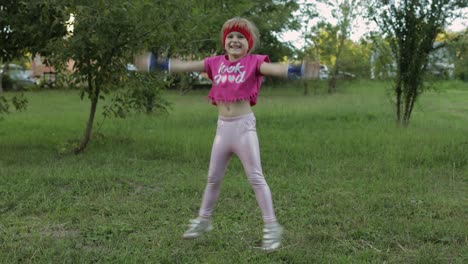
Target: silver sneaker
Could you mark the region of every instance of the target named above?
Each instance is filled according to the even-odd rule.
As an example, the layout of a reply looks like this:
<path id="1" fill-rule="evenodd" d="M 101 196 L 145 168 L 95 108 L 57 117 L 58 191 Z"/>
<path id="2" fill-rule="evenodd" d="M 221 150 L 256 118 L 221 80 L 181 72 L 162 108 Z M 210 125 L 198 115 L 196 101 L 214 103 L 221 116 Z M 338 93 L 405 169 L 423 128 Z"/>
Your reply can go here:
<path id="1" fill-rule="evenodd" d="M 281 239 L 283 231 L 283 227 L 280 224 L 276 223 L 272 223 L 270 224 L 266 224 L 263 230 L 263 242 L 262 249 L 265 251 L 273 251 L 279 248 L 281 244 Z"/>
<path id="2" fill-rule="evenodd" d="M 183 234 L 183 239 L 194 239 L 199 237 L 204 234 L 203 233 L 211 231 L 213 227 L 210 220 L 191 219 L 190 222 L 188 230 Z"/>

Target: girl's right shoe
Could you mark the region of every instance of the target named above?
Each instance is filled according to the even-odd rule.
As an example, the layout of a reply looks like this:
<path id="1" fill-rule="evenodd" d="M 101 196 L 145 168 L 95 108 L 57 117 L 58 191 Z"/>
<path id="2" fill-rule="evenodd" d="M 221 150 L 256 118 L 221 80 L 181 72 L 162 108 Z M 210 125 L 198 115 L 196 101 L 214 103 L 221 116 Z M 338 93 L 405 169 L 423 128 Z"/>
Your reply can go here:
<path id="1" fill-rule="evenodd" d="M 210 231 L 214 228 L 213 227 L 210 220 L 203 220 L 196 218 L 198 219 L 194 219 L 190 220 L 189 228 L 185 231 L 183 235 L 183 239 L 194 239 L 199 237 L 205 233 Z"/>

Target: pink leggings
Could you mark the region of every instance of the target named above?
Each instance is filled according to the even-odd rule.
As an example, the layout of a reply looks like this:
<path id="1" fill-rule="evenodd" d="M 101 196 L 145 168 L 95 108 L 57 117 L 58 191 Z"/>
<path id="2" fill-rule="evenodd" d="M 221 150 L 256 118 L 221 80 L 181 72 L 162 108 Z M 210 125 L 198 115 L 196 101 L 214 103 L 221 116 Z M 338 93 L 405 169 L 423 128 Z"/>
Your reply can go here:
<path id="1" fill-rule="evenodd" d="M 199 217 L 207 219 L 211 218 L 212 212 L 219 195 L 221 183 L 230 158 L 232 154 L 236 154 L 242 163 L 249 181 L 255 193 L 257 202 L 262 212 L 264 223 L 270 223 L 276 221 L 275 213 L 273 208 L 271 192 L 264 178 L 261 165 L 259 145 L 256 129 L 256 122 L 254 113 L 248 114 L 236 117 L 225 117 L 219 116 L 216 135 L 213 144 L 207 182 L 201 206 L 199 213 Z"/>

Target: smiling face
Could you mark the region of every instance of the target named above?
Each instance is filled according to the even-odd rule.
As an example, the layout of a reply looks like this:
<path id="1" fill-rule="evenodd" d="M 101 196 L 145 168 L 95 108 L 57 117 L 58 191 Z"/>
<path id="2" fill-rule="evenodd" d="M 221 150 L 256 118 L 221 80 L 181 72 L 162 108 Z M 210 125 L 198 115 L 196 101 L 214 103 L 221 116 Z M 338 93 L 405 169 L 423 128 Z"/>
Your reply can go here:
<path id="1" fill-rule="evenodd" d="M 234 61 L 239 59 L 243 57 L 248 53 L 249 49 L 249 45 L 248 41 L 245 36 L 241 33 L 236 31 L 233 31 L 228 34 L 227 35 L 225 41 L 225 45 L 224 47 L 230 61 Z"/>

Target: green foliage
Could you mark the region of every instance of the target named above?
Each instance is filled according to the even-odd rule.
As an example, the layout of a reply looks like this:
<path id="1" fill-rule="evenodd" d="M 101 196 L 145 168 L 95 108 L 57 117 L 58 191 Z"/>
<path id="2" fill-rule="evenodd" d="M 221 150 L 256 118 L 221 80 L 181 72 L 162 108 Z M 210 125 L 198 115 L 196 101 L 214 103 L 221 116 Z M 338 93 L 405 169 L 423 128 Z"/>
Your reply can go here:
<path id="1" fill-rule="evenodd" d="M 87 97 L 91 103 L 90 112 L 83 139 L 75 151 L 77 153 L 82 152 L 91 138 L 93 124 L 98 102 L 111 92 L 119 88 L 119 82 L 127 79 L 129 72 L 127 68 L 128 63 L 132 61 L 133 54 L 140 51 L 149 43 L 151 39 L 159 34 L 164 40 L 164 33 L 172 32 L 166 27 L 169 22 L 164 20 L 170 16 L 165 7 L 174 4 L 171 2 L 153 4 L 149 1 L 130 2 L 126 1 L 70 1 L 68 7 L 69 12 L 74 16 L 73 33 L 61 42 L 57 43 L 57 54 L 53 58 L 54 64 L 63 68 L 66 62 L 73 61 L 73 73 L 67 81 L 73 80 L 72 84 L 81 90 L 81 99 Z M 145 106 L 147 111 L 157 108 L 164 108 L 164 103 L 159 104 L 162 100 L 158 89 L 153 90 L 149 89 L 140 90 L 139 87 L 149 87 L 147 82 L 130 87 L 134 90 L 115 98 L 112 104 L 105 113 L 109 116 L 124 117 L 126 112 Z M 154 87 L 161 86 L 157 83 Z"/>
<path id="2" fill-rule="evenodd" d="M 286 45 L 278 39 L 277 34 L 289 30 L 294 30 L 299 28 L 298 18 L 293 15 L 295 11 L 299 9 L 299 5 L 295 1 L 287 0 L 276 1 L 266 0 L 260 1 L 249 1 L 253 6 L 243 11 L 242 16 L 250 19 L 255 23 L 259 30 L 260 34 L 260 44 L 258 48 L 255 52 L 262 54 L 268 54 L 271 60 L 275 62 L 282 60 L 284 56 L 291 56 L 293 53 L 292 47 Z"/>
<path id="3" fill-rule="evenodd" d="M 342 60 L 345 53 L 353 51 L 353 46 L 349 38 L 352 29 L 353 23 L 357 16 L 363 13 L 364 1 L 356 0 L 347 0 L 335 1 L 321 0 L 316 2 L 327 5 L 331 10 L 334 17 L 337 21 L 336 26 L 326 22 L 324 18 L 311 29 L 311 33 L 306 36 L 312 39 L 314 46 L 309 49 L 309 53 L 312 53 L 314 49 L 319 58 L 319 60 L 324 62 L 330 67 L 329 78 L 329 92 L 332 93 L 336 91 L 337 78 L 340 72 L 344 71 L 344 66 L 353 64 Z M 361 69 L 363 65 L 361 59 Z M 363 69 L 358 70 L 363 72 Z"/>
<path id="4" fill-rule="evenodd" d="M 346 41 L 343 52 L 341 62 L 341 66 L 343 71 L 348 72 L 354 74 L 358 78 L 370 78 L 370 63 L 369 65 L 370 57 L 370 45 L 364 42 L 359 43 L 355 43 L 351 41 Z"/>
<path id="5" fill-rule="evenodd" d="M 26 55 L 26 53 L 47 55 L 52 52 L 50 42 L 56 39 L 61 39 L 66 33 L 66 27 L 65 22 L 69 17 L 60 1 L 56 0 L 34 0 L 28 1 L 6 0 L 0 4 L 0 41 L 0 61 L 8 62 Z"/>
<path id="6" fill-rule="evenodd" d="M 307 48 L 307 54 L 316 54 L 320 63 L 330 66 L 334 65 L 336 61 L 336 53 L 338 41 L 338 34 L 339 28 L 329 23 L 321 21 L 311 29 L 311 34 L 307 36 L 312 42 L 314 44 Z"/>
<path id="7" fill-rule="evenodd" d="M 391 48 L 389 42 L 379 34 L 372 34 L 370 38 L 372 42 L 371 55 L 370 54 L 371 74 L 371 78 L 376 79 L 382 79 L 386 80 L 394 77 L 396 71 L 395 67 L 395 63 Z"/>
<path id="8" fill-rule="evenodd" d="M 298 25 L 296 18 L 291 14 L 299 7 L 295 1 L 287 0 L 276 1 L 268 0 L 255 1 L 243 0 L 233 2 L 212 0 L 193 1 L 163 1 L 165 6 L 160 9 L 165 11 L 154 15 L 161 19 L 161 24 L 165 26 L 151 38 L 149 46 L 156 49 L 170 49 L 171 55 L 198 59 L 215 53 L 220 54 L 225 52 L 221 44 L 221 28 L 225 21 L 236 16 L 242 16 L 254 22 L 258 28 L 260 33 L 259 47 L 254 52 L 268 54 L 273 61 L 280 61 L 284 55 L 293 53 L 290 47 L 282 43 L 275 34 L 290 29 L 296 29 Z M 162 5 L 158 2 L 152 5 Z"/>
<path id="9" fill-rule="evenodd" d="M 148 114 L 154 113 L 156 114 L 167 113 L 170 106 L 169 102 L 165 100 L 162 94 L 166 87 L 168 82 L 164 80 L 169 77 L 159 74 L 157 75 L 143 74 L 136 72 L 132 72 L 130 77 L 119 85 L 121 88 L 117 90 L 113 96 L 109 105 L 104 106 L 103 114 L 107 117 L 125 118 L 129 115 L 131 111 L 140 112 Z"/>
<path id="10" fill-rule="evenodd" d="M 14 83 L 12 79 L 11 79 L 9 75 L 5 74 L 4 74 L 0 76 L 2 76 L 1 83 L 2 89 L 8 91 L 13 89 Z"/>
<path id="11" fill-rule="evenodd" d="M 80 84 L 76 82 L 74 77 L 73 74 L 67 71 L 66 71 L 56 74 L 55 85 L 57 89 L 79 89 L 79 87 L 78 87 Z M 46 79 L 42 79 L 41 81 L 43 86 L 47 85 L 47 81 Z"/>
<path id="12" fill-rule="evenodd" d="M 22 94 L 18 96 L 14 96 L 11 101 L 15 108 L 17 110 L 21 111 L 26 109 L 28 101 L 24 96 L 23 94 Z"/>
<path id="13" fill-rule="evenodd" d="M 5 113 L 9 113 L 10 109 L 10 104 L 13 104 L 13 106 L 17 111 L 21 111 L 26 110 L 28 102 L 28 101 L 24 96 L 24 94 L 19 94 L 21 95 L 16 95 L 12 97 L 9 99 L 4 95 L 0 95 L 0 116 Z"/>
<path id="14" fill-rule="evenodd" d="M 75 5 L 69 8 L 70 12 L 74 15 L 73 34 L 64 40 L 61 47 L 57 47 L 59 50 L 54 65 L 59 65 L 71 59 L 74 63 L 74 71 L 73 76 L 77 83 L 86 83 L 85 91 L 91 97 L 96 89 L 103 89 L 104 94 L 109 91 L 103 85 L 119 78 L 126 74 L 125 69 L 126 64 L 130 61 L 131 52 L 134 45 L 139 42 L 144 34 L 141 28 L 135 22 L 136 13 L 131 4 L 125 1 L 91 1 L 84 4 Z"/>
<path id="15" fill-rule="evenodd" d="M 65 22 L 68 18 L 66 13 L 59 1 L 53 0 L 34 0 L 28 1 L 6 0 L 0 3 L 0 65 L 3 63 L 7 64 L 14 59 L 19 59 L 24 57 L 28 54 L 37 54 L 47 55 L 53 52 L 50 43 L 65 36 L 66 32 Z M 3 91 L 3 74 L 0 74 L 0 96 Z"/>
<path id="16" fill-rule="evenodd" d="M 7 100 L 4 96 L 0 96 L 0 113 L 8 113 L 9 109 L 9 105 Z"/>
<path id="17" fill-rule="evenodd" d="M 316 53 L 321 63 L 327 65 L 331 68 L 336 64 L 337 58 L 337 52 L 339 48 L 339 27 L 325 22 L 320 22 L 311 29 L 312 34 L 308 35 L 308 36 L 313 43 L 307 50 L 307 54 L 314 58 Z M 371 45 L 364 41 L 357 43 L 354 42 L 349 39 L 343 40 L 342 50 L 339 61 L 339 70 L 342 71 L 351 73 L 360 78 L 369 78 L 370 68 L 369 64 Z"/>

